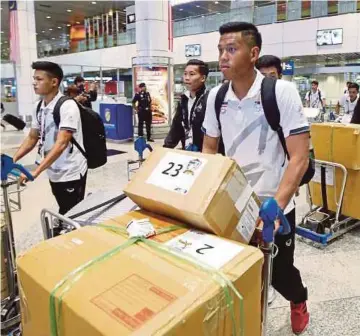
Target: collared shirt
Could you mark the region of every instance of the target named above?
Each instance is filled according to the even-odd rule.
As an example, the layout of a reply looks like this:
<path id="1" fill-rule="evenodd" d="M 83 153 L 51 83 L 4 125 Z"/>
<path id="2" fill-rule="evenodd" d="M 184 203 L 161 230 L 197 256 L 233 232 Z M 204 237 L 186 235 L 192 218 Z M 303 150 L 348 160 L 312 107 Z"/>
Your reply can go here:
<path id="1" fill-rule="evenodd" d="M 221 131 L 216 117 L 215 106 L 215 99 L 220 86 L 210 90 L 203 128 L 204 133 L 211 137 L 218 137 L 222 134 L 226 155 L 233 158 L 239 164 L 257 195 L 262 199 L 275 196 L 288 163 L 283 164 L 286 157 L 276 132 L 272 131 L 266 119 L 261 100 L 261 84 L 264 76 L 257 70 L 256 78 L 247 95 L 242 100 L 238 99 L 233 90 L 231 82 L 221 108 L 220 115 Z M 276 84 L 276 98 L 280 114 L 281 123 L 285 138 L 289 136 L 309 132 L 309 126 L 303 111 L 301 99 L 296 89 L 290 82 L 278 80 Z M 286 213 L 294 209 L 294 202 L 290 202 L 287 208 Z"/>
<path id="2" fill-rule="evenodd" d="M 311 90 L 308 92 L 307 93 L 305 98 L 307 102 L 310 102 L 310 107 L 313 108 L 323 108 L 323 105 L 322 100 L 326 98 L 324 92 L 317 89 L 316 93 Z M 321 95 L 321 100 L 320 98 Z"/>
<path id="3" fill-rule="evenodd" d="M 344 114 L 341 119 L 341 123 L 347 124 L 351 122 L 352 117 L 356 106 L 359 99 L 359 97 L 356 98 L 353 102 L 351 101 L 349 96 L 347 96 L 347 97 L 343 103 L 344 110 Z"/>
<path id="4" fill-rule="evenodd" d="M 185 91 L 184 95 L 188 98 L 188 102 L 187 106 L 188 110 L 188 120 L 190 126 L 191 124 L 191 111 L 194 104 L 196 100 L 196 96 L 192 97 L 191 96 L 189 91 Z"/>
<path id="5" fill-rule="evenodd" d="M 38 130 L 40 134 L 40 144 L 39 142 L 40 153 L 43 159 L 51 151 L 56 141 L 59 129 L 64 130 L 68 130 L 72 132 L 74 138 L 82 148 L 84 148 L 83 141 L 82 127 L 79 108 L 74 100 L 68 100 L 63 103 L 60 108 L 60 121 L 59 128 L 56 127 L 53 116 L 54 108 L 57 102 L 63 95 L 59 92 L 50 103 L 45 106 L 44 100 L 41 104 L 40 110 L 37 114 L 38 101 L 34 106 L 32 126 L 31 127 Z M 87 172 L 87 161 L 80 151 L 73 144 L 69 143 L 67 147 L 60 156 L 47 170 L 50 181 L 55 182 L 65 182 L 79 179 Z"/>

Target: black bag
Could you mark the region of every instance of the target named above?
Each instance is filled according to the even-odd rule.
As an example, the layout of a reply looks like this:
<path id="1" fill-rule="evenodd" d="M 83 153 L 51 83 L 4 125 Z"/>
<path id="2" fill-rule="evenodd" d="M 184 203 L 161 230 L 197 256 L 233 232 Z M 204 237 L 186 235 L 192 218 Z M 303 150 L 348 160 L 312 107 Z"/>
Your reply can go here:
<path id="1" fill-rule="evenodd" d="M 82 126 L 84 150 L 73 137 L 70 142 L 75 145 L 87 160 L 88 169 L 94 169 L 103 166 L 107 161 L 107 154 L 105 129 L 101 116 L 92 110 L 81 105 L 74 100 L 79 108 Z M 57 102 L 54 108 L 53 115 L 55 125 L 59 128 L 60 120 L 60 106 L 66 101 L 73 98 L 62 96 Z M 37 113 L 40 110 L 41 102 L 40 102 L 37 109 Z"/>
<path id="2" fill-rule="evenodd" d="M 278 136 L 286 157 L 290 161 L 290 157 L 286 145 L 286 141 L 284 136 L 282 127 L 280 124 L 280 111 L 279 111 L 276 99 L 276 93 L 275 89 L 276 85 L 276 80 L 272 78 L 265 77 L 262 82 L 261 87 L 261 98 L 262 104 L 264 111 L 265 116 L 269 125 L 273 131 L 277 132 Z M 229 87 L 229 83 L 224 83 L 220 88 L 216 96 L 215 102 L 215 106 L 216 116 L 221 130 L 220 118 L 220 114 L 221 106 L 224 100 Z M 313 177 L 315 173 L 315 163 L 313 159 L 309 156 L 309 163 L 308 168 L 303 177 L 300 183 L 300 186 L 309 183 Z"/>
<path id="3" fill-rule="evenodd" d="M 14 127 L 18 130 L 22 130 L 25 128 L 26 124 L 23 120 L 15 116 L 10 114 L 6 114 L 3 118 L 3 120 Z"/>

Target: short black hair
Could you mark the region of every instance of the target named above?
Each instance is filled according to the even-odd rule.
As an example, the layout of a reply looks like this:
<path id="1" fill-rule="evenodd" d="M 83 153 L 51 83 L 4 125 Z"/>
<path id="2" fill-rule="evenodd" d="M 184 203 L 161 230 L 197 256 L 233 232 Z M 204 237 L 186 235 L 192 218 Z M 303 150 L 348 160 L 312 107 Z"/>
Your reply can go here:
<path id="1" fill-rule="evenodd" d="M 310 83 L 313 84 L 314 84 L 318 86 L 319 84 L 320 83 L 316 80 L 314 80 Z"/>
<path id="2" fill-rule="evenodd" d="M 77 85 L 77 83 L 79 83 L 84 82 L 84 78 L 81 76 L 77 76 L 74 80 L 74 84 Z"/>
<path id="3" fill-rule="evenodd" d="M 356 83 L 350 83 L 348 87 L 348 89 L 354 89 L 355 88 L 358 92 L 359 90 L 359 85 Z"/>
<path id="4" fill-rule="evenodd" d="M 199 70 L 200 74 L 205 76 L 206 77 L 207 77 L 209 73 L 209 69 L 208 64 L 200 60 L 196 59 L 192 59 L 187 62 L 186 66 L 192 65 L 200 67 L 199 68 Z"/>
<path id="5" fill-rule="evenodd" d="M 51 77 L 56 78 L 57 78 L 59 82 L 59 86 L 64 77 L 63 72 L 60 66 L 56 63 L 51 62 L 47 61 L 38 61 L 32 63 L 32 69 L 35 70 L 39 70 L 47 72 Z"/>
<path id="6" fill-rule="evenodd" d="M 353 83 L 351 81 L 347 81 L 346 84 L 348 86 Z"/>
<path id="7" fill-rule="evenodd" d="M 252 47 L 257 46 L 261 51 L 262 43 L 262 39 L 261 35 L 256 26 L 250 23 L 246 22 L 231 22 L 224 24 L 219 28 L 219 32 L 221 36 L 227 33 L 241 32 L 243 36 L 247 37 L 251 43 Z"/>
<path id="8" fill-rule="evenodd" d="M 140 83 L 139 86 L 139 88 L 146 87 L 146 84 L 144 83 Z"/>
<path id="9" fill-rule="evenodd" d="M 280 58 L 277 57 L 273 55 L 263 55 L 256 61 L 255 66 L 259 71 L 262 68 L 275 67 L 277 71 L 279 76 L 282 74 L 282 67 Z"/>

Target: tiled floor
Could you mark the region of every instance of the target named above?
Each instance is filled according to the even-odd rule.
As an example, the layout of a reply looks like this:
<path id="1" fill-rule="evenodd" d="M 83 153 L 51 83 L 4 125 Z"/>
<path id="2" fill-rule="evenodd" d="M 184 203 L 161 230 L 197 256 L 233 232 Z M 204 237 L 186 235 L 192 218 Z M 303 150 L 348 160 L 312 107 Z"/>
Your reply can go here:
<path id="1" fill-rule="evenodd" d="M 311 325 L 303 335 L 314 336 L 360 336 L 360 227 L 348 233 L 324 249 L 314 247 L 297 238 L 296 265 L 300 270 L 304 281 L 308 286 L 309 294 L 309 309 L 311 313 Z M 17 248 L 20 253 L 43 239 L 40 224 L 40 210 L 44 208 L 52 208 L 56 210 L 56 205 L 49 186 L 45 172 L 33 183 L 28 183 L 26 190 L 22 194 L 23 207 L 21 211 L 13 212 L 13 217 Z M 109 148 L 126 151 L 126 154 L 110 156 L 107 165 L 89 173 L 87 192 L 93 192 L 99 190 L 111 190 L 121 192 L 127 180 L 126 171 L 126 159 L 131 158 L 137 158 L 131 143 L 125 144 L 108 144 Z M 289 305 L 279 294 L 269 310 L 268 336 L 281 336 L 292 335 L 289 319 Z M 6 131 L 1 134 L 1 152 L 13 155 L 16 149 L 24 137 L 26 132 Z M 308 209 L 303 190 L 297 201 L 298 219 Z M 34 154 L 22 159 L 23 164 L 29 166 L 34 165 Z"/>

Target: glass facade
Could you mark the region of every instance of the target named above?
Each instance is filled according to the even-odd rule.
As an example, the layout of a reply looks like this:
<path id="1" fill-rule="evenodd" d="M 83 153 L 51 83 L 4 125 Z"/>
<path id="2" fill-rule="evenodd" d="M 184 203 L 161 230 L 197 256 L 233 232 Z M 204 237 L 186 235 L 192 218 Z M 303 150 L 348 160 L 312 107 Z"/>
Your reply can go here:
<path id="1" fill-rule="evenodd" d="M 191 16 L 173 22 L 173 36 L 177 37 L 205 33 L 217 31 L 221 24 L 231 21 L 243 21 L 252 22 L 257 25 L 262 25 L 274 23 L 344 14 L 349 13 L 360 12 L 360 1 L 354 0 L 321 1 L 315 0 L 310 1 L 294 0 L 281 0 L 265 1 L 238 1 L 231 5 L 232 8 L 226 12 L 219 12 L 197 16 Z M 87 18 L 69 34 L 64 36 L 64 45 L 60 48 L 47 50 L 44 45 L 38 44 L 39 57 L 57 55 L 72 52 L 78 52 L 132 44 L 136 43 L 136 33 L 135 28 L 131 29 L 121 28 L 120 16 L 119 12 L 115 11 L 110 13 L 96 16 L 91 18 Z"/>

